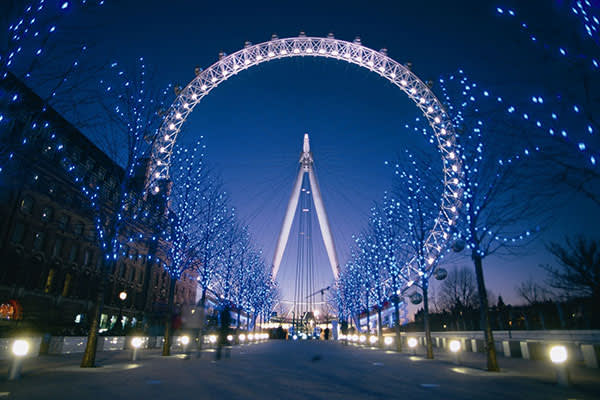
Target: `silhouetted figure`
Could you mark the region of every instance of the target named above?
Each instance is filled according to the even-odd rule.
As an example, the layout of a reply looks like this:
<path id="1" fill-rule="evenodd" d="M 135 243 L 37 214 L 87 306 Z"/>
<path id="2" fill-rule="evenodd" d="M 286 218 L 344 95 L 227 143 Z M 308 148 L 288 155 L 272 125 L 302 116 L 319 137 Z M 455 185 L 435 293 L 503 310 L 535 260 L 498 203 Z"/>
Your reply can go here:
<path id="1" fill-rule="evenodd" d="M 217 343 L 217 348 L 215 356 L 216 361 L 221 359 L 222 347 L 228 345 L 227 337 L 230 331 L 231 318 L 229 305 L 224 305 L 221 310 L 219 317 L 219 331 Z M 228 346 L 226 356 L 229 357 L 230 355 L 230 350 Z"/>
<path id="2" fill-rule="evenodd" d="M 329 340 L 329 337 L 330 331 L 328 327 L 324 330 L 324 340 Z"/>

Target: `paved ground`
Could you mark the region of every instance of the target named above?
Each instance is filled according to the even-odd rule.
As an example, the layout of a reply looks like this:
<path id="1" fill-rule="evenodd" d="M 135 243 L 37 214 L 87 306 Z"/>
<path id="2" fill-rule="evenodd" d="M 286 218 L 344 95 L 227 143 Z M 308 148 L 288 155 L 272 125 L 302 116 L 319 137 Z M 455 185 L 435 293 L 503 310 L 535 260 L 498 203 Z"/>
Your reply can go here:
<path id="1" fill-rule="evenodd" d="M 101 367 L 93 369 L 79 369 L 80 356 L 48 356 L 30 360 L 25 364 L 22 378 L 18 381 L 6 381 L 7 363 L 0 364 L 0 398 L 17 399 L 197 399 L 364 399 L 387 398 L 422 399 L 600 399 L 600 371 L 577 367 L 573 371 L 574 386 L 567 388 L 558 387 L 554 382 L 553 370 L 544 363 L 500 358 L 503 371 L 499 373 L 488 373 L 481 369 L 484 364 L 483 355 L 468 353 L 459 367 L 446 354 L 436 354 L 437 359 L 433 361 L 413 356 L 328 342 L 271 342 L 234 347 L 230 358 L 215 362 L 213 352 L 204 352 L 201 358 L 184 359 L 179 356 L 163 358 L 154 350 L 145 351 L 140 361 L 133 363 L 128 361 L 126 352 L 99 352 L 98 360 Z"/>

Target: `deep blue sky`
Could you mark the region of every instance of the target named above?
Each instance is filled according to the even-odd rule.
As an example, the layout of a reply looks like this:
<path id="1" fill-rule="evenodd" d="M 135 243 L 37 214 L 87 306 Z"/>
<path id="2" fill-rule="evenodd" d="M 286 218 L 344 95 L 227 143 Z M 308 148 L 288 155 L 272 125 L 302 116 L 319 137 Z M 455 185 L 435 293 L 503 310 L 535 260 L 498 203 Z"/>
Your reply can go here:
<path id="1" fill-rule="evenodd" d="M 202 101 L 186 124 L 181 140 L 190 143 L 199 135 L 205 135 L 209 159 L 222 173 L 240 216 L 249 224 L 269 263 L 296 172 L 303 133 L 310 133 L 321 188 L 342 263 L 347 260 L 351 235 L 364 227 L 369 208 L 391 184 L 391 175 L 383 161 L 391 160 L 405 148 L 425 148 L 422 137 L 406 132 L 403 126 L 417 115 L 415 109 L 399 90 L 371 72 L 337 61 L 309 58 L 296 58 L 262 64 L 227 81 Z M 474 78 L 505 96 L 512 96 L 517 100 L 543 86 L 545 76 L 540 71 L 540 59 L 533 49 L 521 43 L 518 31 L 494 14 L 497 2 L 480 1 L 300 2 L 247 2 L 135 1 L 110 1 L 97 15 L 77 21 L 82 26 L 89 27 L 94 53 L 125 63 L 143 55 L 161 82 L 185 85 L 192 79 L 195 66 L 207 67 L 216 61 L 219 50 L 232 53 L 240 49 L 247 39 L 255 43 L 268 40 L 273 32 L 281 37 L 296 36 L 301 30 L 312 36 L 324 36 L 331 31 L 340 39 L 352 40 L 358 34 L 366 46 L 376 49 L 387 48 L 390 56 L 400 62 L 412 62 L 416 73 L 424 80 L 435 80 L 442 74 L 463 68 Z M 594 219 L 570 211 L 557 213 L 555 224 L 539 242 L 531 247 L 528 256 L 486 259 L 485 272 L 489 288 L 509 302 L 518 302 L 513 287 L 530 275 L 542 279 L 538 264 L 551 261 L 543 247 L 543 240 L 591 230 Z M 293 244 L 285 254 L 279 278 L 285 299 L 293 298 L 295 248 Z M 316 233 L 315 252 L 319 270 L 317 288 L 327 286 L 332 278 L 320 238 Z M 556 2 L 528 2 L 529 11 L 542 7 L 538 17 L 543 19 Z M 574 207 L 582 214 L 586 207 Z M 296 243 L 293 230 L 290 242 Z"/>

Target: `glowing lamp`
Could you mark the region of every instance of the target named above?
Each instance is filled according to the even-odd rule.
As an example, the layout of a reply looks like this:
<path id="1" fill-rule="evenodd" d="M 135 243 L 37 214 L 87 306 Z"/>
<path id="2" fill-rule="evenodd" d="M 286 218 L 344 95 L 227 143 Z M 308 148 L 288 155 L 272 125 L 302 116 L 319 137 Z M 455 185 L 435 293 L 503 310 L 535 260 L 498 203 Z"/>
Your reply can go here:
<path id="1" fill-rule="evenodd" d="M 568 356 L 567 350 L 565 346 L 559 345 L 555 345 L 557 346 L 552 346 L 549 353 L 551 361 L 555 364 L 562 364 L 567 360 Z"/>
<path id="2" fill-rule="evenodd" d="M 244 342 L 246 339 L 246 335 L 244 334 L 240 334 L 239 336 L 239 340 L 240 342 Z"/>
<path id="3" fill-rule="evenodd" d="M 190 341 L 190 340 L 189 336 L 183 336 L 180 338 L 180 342 L 184 345 L 188 345 Z"/>
<path id="4" fill-rule="evenodd" d="M 216 343 L 217 339 L 217 336 L 215 335 L 209 335 L 208 340 L 209 338 L 209 342 L 213 344 Z M 229 336 L 231 336 L 230 334 L 228 337 L 229 340 Z"/>
<path id="5" fill-rule="evenodd" d="M 232 335 L 228 335 L 227 338 L 227 339 L 229 342 L 233 341 L 233 336 Z"/>
<path id="6" fill-rule="evenodd" d="M 362 335 L 360 335 L 359 338 L 359 342 L 362 343 L 366 342 L 366 336 Z"/>
<path id="7" fill-rule="evenodd" d="M 393 338 L 388 336 L 384 338 L 384 344 L 387 346 L 392 345 L 394 341 L 394 339 Z"/>
<path id="8" fill-rule="evenodd" d="M 249 334 L 248 336 L 248 340 L 254 340 L 254 335 L 253 334 Z"/>
<path id="9" fill-rule="evenodd" d="M 457 340 L 451 340 L 449 344 L 449 348 L 451 352 L 456 353 L 461 350 L 461 343 Z"/>
<path id="10" fill-rule="evenodd" d="M 136 349 L 140 348 L 141 347 L 143 342 L 141 337 L 134 337 L 131 341 L 131 345 Z"/>
<path id="11" fill-rule="evenodd" d="M 372 344 L 374 344 L 378 341 L 378 337 L 376 336 L 370 336 L 369 338 L 369 342 Z"/>
<path id="12" fill-rule="evenodd" d="M 415 348 L 417 346 L 418 342 L 416 338 L 409 338 L 408 341 L 408 346 L 411 348 Z"/>
<path id="13" fill-rule="evenodd" d="M 29 350 L 29 343 L 25 340 L 19 339 L 14 341 L 11 349 L 14 355 L 18 357 L 22 357 L 28 354 Z"/>

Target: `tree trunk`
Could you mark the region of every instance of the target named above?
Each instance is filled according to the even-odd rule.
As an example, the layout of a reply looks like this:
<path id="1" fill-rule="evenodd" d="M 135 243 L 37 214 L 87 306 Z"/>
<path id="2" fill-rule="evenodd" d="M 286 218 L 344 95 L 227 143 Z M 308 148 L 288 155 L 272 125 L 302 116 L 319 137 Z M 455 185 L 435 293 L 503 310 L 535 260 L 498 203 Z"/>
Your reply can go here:
<path id="1" fill-rule="evenodd" d="M 424 326 L 426 346 L 426 359 L 433 359 L 434 357 L 433 353 L 433 349 L 431 337 L 431 333 L 429 317 L 429 312 L 428 289 L 428 279 L 424 277 L 423 281 L 423 285 L 424 316 Z"/>
<path id="2" fill-rule="evenodd" d="M 205 313 L 206 293 L 206 289 L 203 289 L 201 299 L 199 304 L 200 306 L 200 316 L 199 327 L 197 347 L 197 356 L 200 357 L 203 345 L 203 331 L 205 319 Z"/>
<path id="3" fill-rule="evenodd" d="M 378 326 L 378 343 L 380 347 L 383 347 L 383 337 L 382 324 L 381 307 L 378 306 L 377 308 Z"/>
<path id="4" fill-rule="evenodd" d="M 401 352 L 402 348 L 401 343 L 400 320 L 399 304 L 399 300 L 397 295 L 395 295 L 393 301 L 394 301 L 395 315 L 395 328 L 396 344 L 396 348 L 398 352 Z"/>
<path id="5" fill-rule="evenodd" d="M 89 329 L 86 347 L 81 364 L 81 368 L 88 368 L 95 367 L 95 360 L 97 348 L 98 333 L 101 315 L 104 303 L 104 295 L 107 277 L 110 267 L 114 262 L 114 260 L 105 265 L 102 271 L 101 278 L 97 288 L 96 300 L 93 308 L 91 321 Z"/>
<path id="6" fill-rule="evenodd" d="M 175 289 L 176 281 L 172 276 L 170 279 L 170 287 L 168 301 L 167 320 L 166 318 L 165 325 L 164 340 L 162 354 L 164 356 L 168 356 L 170 355 L 172 336 L 172 328 L 173 308 Z"/>
<path id="7" fill-rule="evenodd" d="M 481 256 L 480 256 L 474 252 L 472 256 L 475 267 L 480 304 L 481 322 L 482 320 L 485 341 L 485 345 L 487 356 L 487 367 L 488 371 L 499 371 L 499 367 L 497 361 L 495 345 L 489 316 L 487 293 L 484 281 Z"/>

